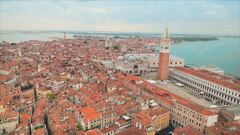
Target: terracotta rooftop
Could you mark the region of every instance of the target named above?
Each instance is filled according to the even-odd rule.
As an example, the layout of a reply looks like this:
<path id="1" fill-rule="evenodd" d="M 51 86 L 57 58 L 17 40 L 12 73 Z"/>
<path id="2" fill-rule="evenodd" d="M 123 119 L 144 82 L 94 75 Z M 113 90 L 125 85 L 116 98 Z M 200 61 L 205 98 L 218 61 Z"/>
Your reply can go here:
<path id="1" fill-rule="evenodd" d="M 107 128 L 105 128 L 99 131 L 103 134 L 106 134 L 110 132 L 115 131 L 119 128 L 118 127 L 117 125 L 112 125 L 114 126 L 111 126 Z"/>
<path id="2" fill-rule="evenodd" d="M 147 135 L 146 130 L 142 129 L 139 129 L 134 126 L 132 126 L 128 128 L 119 133 L 115 134 L 118 135 Z"/>
<path id="3" fill-rule="evenodd" d="M 176 128 L 174 131 L 173 135 L 204 135 L 202 134 L 198 132 L 196 132 L 198 131 L 194 129 L 190 126 L 186 126 L 181 128 Z"/>
<path id="4" fill-rule="evenodd" d="M 98 131 L 100 130 L 95 129 L 93 130 L 89 130 L 84 134 L 87 135 L 100 135 L 102 134 Z"/>
<path id="5" fill-rule="evenodd" d="M 152 121 L 151 118 L 150 118 L 143 113 L 144 112 L 139 112 L 141 113 L 136 114 L 136 121 L 138 121 L 145 127 L 146 127 L 150 126 Z"/>
<path id="6" fill-rule="evenodd" d="M 1 75 L 0 77 L 0 81 L 5 81 L 10 79 L 14 76 L 10 75 Z"/>
<path id="7" fill-rule="evenodd" d="M 237 122 L 230 122 L 222 123 L 218 123 L 214 126 L 208 127 L 208 132 L 221 135 L 239 135 L 240 133 L 240 126 L 239 122 L 235 121 Z M 232 130 L 234 129 L 236 128 L 236 130 Z"/>
<path id="8" fill-rule="evenodd" d="M 136 115 L 136 120 L 142 123 L 145 127 L 149 126 L 152 122 L 155 116 L 156 119 L 156 116 L 160 116 L 161 115 L 170 112 L 163 108 L 158 108 L 156 109 L 150 109 L 142 111 L 137 114 Z"/>
<path id="9" fill-rule="evenodd" d="M 20 116 L 20 121 L 22 122 L 26 122 L 30 120 L 31 119 L 31 115 L 26 113 L 22 113 Z"/>
<path id="10" fill-rule="evenodd" d="M 34 135 L 42 135 L 46 134 L 46 132 L 44 128 L 39 128 L 33 131 L 35 132 L 31 133 Z"/>
<path id="11" fill-rule="evenodd" d="M 0 106 L 0 119 L 6 119 L 16 117 L 18 116 L 18 112 L 15 112 L 8 108 L 1 108 Z"/>
<path id="12" fill-rule="evenodd" d="M 90 121 L 95 120 L 99 118 L 100 118 L 100 116 L 97 112 L 97 111 L 90 107 L 86 108 L 79 108 L 78 110 L 80 114 L 81 112 L 82 117 L 83 115 L 83 120 L 86 122 L 88 122 L 88 119 Z"/>

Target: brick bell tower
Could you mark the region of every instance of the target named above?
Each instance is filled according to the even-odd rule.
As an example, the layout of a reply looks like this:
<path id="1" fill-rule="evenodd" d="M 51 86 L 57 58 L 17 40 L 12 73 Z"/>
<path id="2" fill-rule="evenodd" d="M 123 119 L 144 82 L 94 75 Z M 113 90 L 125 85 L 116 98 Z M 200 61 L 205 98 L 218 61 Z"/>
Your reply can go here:
<path id="1" fill-rule="evenodd" d="M 169 57 L 171 41 L 170 36 L 168 32 L 168 28 L 166 28 L 164 33 L 161 39 L 160 44 L 160 50 L 158 66 L 158 80 L 166 80 L 168 79 L 169 71 L 168 66 L 169 68 Z"/>

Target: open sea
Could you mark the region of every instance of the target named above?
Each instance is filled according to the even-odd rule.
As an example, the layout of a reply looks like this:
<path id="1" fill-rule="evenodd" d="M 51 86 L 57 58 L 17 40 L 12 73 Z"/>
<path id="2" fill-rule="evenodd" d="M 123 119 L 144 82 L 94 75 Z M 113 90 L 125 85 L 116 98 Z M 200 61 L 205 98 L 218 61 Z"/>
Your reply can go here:
<path id="1" fill-rule="evenodd" d="M 185 64 L 192 67 L 200 66 L 205 65 L 214 65 L 224 70 L 226 74 L 234 76 L 240 78 L 240 38 L 238 38 L 224 37 L 214 41 L 206 41 L 188 42 L 184 42 L 180 44 L 173 45 L 172 44 L 170 53 L 175 56 L 184 58 L 185 60 Z M 13 42 L 19 42 L 29 40 L 40 40 L 45 41 L 52 40 L 63 37 L 63 33 L 57 32 L 4 32 L 0 32 L 0 42 L 4 40 L 4 41 Z M 67 34 L 67 38 L 72 38 L 74 34 Z"/>

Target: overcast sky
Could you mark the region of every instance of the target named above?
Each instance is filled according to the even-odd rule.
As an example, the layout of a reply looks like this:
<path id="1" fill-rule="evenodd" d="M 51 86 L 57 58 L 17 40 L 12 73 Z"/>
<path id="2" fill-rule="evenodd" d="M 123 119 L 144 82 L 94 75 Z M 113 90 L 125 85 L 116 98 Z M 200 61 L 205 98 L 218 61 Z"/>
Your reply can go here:
<path id="1" fill-rule="evenodd" d="M 163 31 L 163 28 L 167 22 L 171 33 L 185 33 L 208 34 L 236 34 L 240 35 L 240 0 L 196 0 L 195 2 L 190 0 L 178 0 L 164 1 L 150 0 L 146 1 L 142 0 L 138 1 L 134 0 L 97 0 L 85 1 L 69 0 L 71 1 L 37 0 L 33 1 L 27 0 L 0 0 L 0 31 L 11 30 L 51 30 L 86 31 L 106 31 L 129 32 L 155 32 L 159 33 Z"/>

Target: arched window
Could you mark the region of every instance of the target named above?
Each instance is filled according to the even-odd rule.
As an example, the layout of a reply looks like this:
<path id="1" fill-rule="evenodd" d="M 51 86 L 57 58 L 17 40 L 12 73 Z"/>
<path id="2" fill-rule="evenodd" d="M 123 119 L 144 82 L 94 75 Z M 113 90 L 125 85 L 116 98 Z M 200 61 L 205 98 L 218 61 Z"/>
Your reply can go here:
<path id="1" fill-rule="evenodd" d="M 138 69 L 138 65 L 134 65 L 133 69 Z"/>

